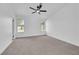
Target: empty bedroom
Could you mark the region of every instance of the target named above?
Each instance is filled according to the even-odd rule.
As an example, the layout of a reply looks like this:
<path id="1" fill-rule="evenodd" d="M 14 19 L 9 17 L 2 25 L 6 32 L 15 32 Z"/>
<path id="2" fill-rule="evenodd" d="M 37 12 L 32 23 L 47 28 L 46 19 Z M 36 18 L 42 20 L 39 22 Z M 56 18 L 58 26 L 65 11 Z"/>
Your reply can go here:
<path id="1" fill-rule="evenodd" d="M 3 55 L 79 55 L 79 3 L 0 3 L 0 54 Z"/>

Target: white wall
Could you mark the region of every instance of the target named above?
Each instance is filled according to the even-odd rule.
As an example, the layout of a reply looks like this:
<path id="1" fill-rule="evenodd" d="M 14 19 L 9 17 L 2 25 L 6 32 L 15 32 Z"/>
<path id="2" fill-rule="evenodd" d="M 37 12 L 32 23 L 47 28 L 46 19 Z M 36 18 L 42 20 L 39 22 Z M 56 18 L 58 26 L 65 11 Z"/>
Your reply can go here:
<path id="1" fill-rule="evenodd" d="M 12 22 L 11 18 L 7 17 L 0 17 L 0 55 L 12 41 Z"/>
<path id="2" fill-rule="evenodd" d="M 42 32 L 41 29 L 40 25 L 42 21 L 40 20 L 42 20 L 39 15 L 37 15 L 31 14 L 33 15 L 20 16 L 20 18 L 21 16 L 24 21 L 24 33 L 20 32 L 22 33 L 18 33 L 17 31 L 17 27 L 16 30 L 16 35 L 14 36 L 18 37 L 22 37 L 33 36 L 41 35 L 45 35 L 45 32 Z M 18 17 L 19 17 L 19 16 L 18 15 Z M 16 19 L 17 19 L 17 18 L 16 17 Z"/>
<path id="3" fill-rule="evenodd" d="M 63 10 L 61 10 L 50 18 L 48 20 L 46 23 L 46 25 L 47 29 L 46 27 L 47 35 L 48 35 L 56 38 L 70 43 L 75 45 L 79 46 L 79 4 L 68 4 L 63 8 L 61 9 Z"/>

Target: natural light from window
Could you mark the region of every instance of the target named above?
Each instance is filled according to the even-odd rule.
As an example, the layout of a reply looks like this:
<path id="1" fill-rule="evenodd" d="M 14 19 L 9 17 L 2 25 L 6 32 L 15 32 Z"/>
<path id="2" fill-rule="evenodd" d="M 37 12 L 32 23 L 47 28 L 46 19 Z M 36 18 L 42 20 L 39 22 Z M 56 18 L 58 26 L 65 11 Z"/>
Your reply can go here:
<path id="1" fill-rule="evenodd" d="M 19 18 L 18 20 L 17 18 L 17 32 L 24 32 L 24 20 Z"/>

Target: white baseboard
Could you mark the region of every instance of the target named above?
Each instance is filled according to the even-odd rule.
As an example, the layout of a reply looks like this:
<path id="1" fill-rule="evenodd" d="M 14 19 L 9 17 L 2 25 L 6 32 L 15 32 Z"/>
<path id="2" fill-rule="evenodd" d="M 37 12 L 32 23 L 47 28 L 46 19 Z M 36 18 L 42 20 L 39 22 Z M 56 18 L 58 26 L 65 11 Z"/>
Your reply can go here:
<path id="1" fill-rule="evenodd" d="M 25 37 L 37 36 L 46 35 L 45 33 L 41 34 L 37 34 L 25 35 L 21 36 L 20 34 L 20 36 L 16 36 L 16 38 Z"/>
<path id="2" fill-rule="evenodd" d="M 79 44 L 75 43 L 74 43 L 71 41 L 66 40 L 62 40 L 61 38 L 51 35 L 52 34 L 46 34 L 49 36 L 53 38 L 55 38 L 62 41 L 66 42 L 75 46 L 78 46 L 79 48 Z"/>
<path id="3" fill-rule="evenodd" d="M 11 44 L 13 40 L 9 41 L 1 50 L 0 48 L 0 55 L 4 52 L 7 47 Z"/>
<path id="4" fill-rule="evenodd" d="M 44 35 L 33 35 L 21 37 L 16 37 L 16 39 L 24 38 L 31 37 L 42 36 L 47 34 L 42 34 Z"/>

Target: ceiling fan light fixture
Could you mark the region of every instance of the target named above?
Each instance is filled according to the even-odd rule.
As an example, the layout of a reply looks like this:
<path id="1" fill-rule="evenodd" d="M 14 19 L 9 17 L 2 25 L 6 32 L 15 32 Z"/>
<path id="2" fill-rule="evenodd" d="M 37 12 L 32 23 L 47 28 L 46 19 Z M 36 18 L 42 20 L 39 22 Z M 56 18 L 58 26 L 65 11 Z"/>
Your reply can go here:
<path id="1" fill-rule="evenodd" d="M 30 7 L 29 8 L 35 11 L 33 12 L 32 13 L 32 14 L 36 13 L 40 14 L 40 12 L 47 12 L 47 10 L 41 10 L 42 6 L 41 2 L 37 7 L 37 9 Z"/>
<path id="2" fill-rule="evenodd" d="M 40 12 L 38 9 L 37 13 Z"/>

